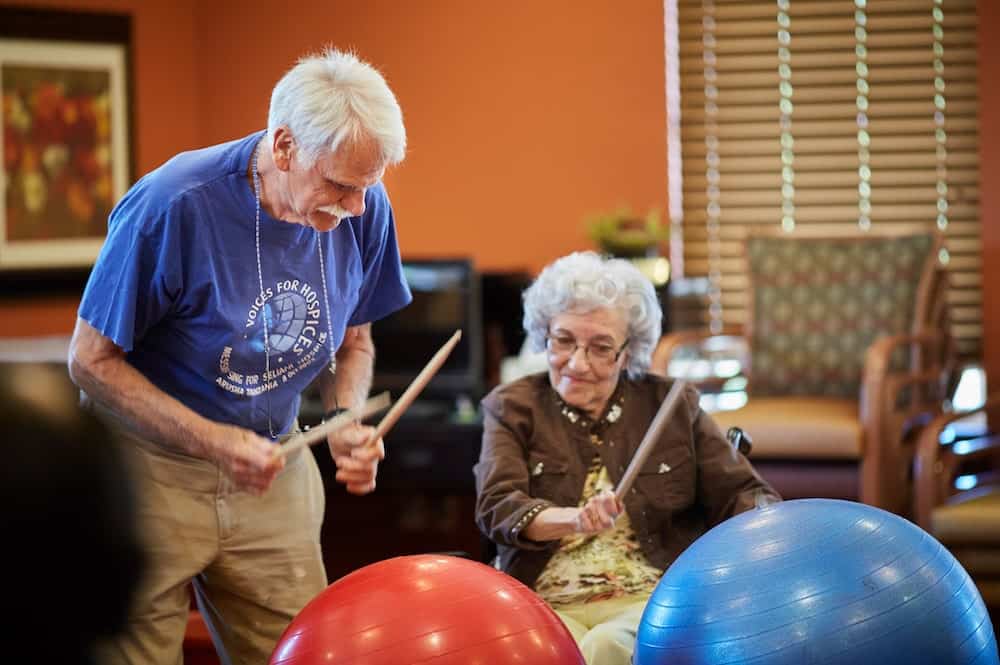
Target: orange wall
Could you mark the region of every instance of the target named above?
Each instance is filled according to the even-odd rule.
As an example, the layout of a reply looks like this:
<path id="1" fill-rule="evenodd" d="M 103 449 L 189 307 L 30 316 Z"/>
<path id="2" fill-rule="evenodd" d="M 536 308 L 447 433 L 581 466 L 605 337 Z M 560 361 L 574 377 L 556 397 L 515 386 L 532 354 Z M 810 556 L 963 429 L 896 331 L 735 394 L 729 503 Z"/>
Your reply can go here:
<path id="1" fill-rule="evenodd" d="M 148 1 L 140 0 L 74 0 L 70 2 L 53 0 L 34 0 L 30 2 L 4 3 L 17 6 L 131 14 L 133 31 L 132 40 L 134 147 L 137 173 L 133 173 L 133 179 L 153 168 L 179 150 L 199 145 L 198 97 L 195 84 L 199 69 L 195 38 L 195 0 Z"/>
<path id="2" fill-rule="evenodd" d="M 585 215 L 629 204 L 638 211 L 666 204 L 665 122 L 662 0 L 611 0 L 486 3 L 451 0 L 420 2 L 378 0 L 352 4 L 341 13 L 331 1 L 181 2 L 162 0 L 39 0 L 21 5 L 129 12 L 134 16 L 136 152 L 139 174 L 153 168 L 176 151 L 228 139 L 264 127 L 270 88 L 297 57 L 328 44 L 354 49 L 384 72 L 401 101 L 408 130 L 408 159 L 385 177 L 396 212 L 401 245 L 406 256 L 472 255 L 481 269 L 537 269 L 558 255 L 591 246 L 582 229 Z M 37 332 L 37 322 L 0 301 L 0 335 L 25 335 Z M 76 302 L 66 298 L 31 305 L 53 316 L 53 330 L 71 329 Z"/>
<path id="3" fill-rule="evenodd" d="M 133 20 L 133 135 L 136 170 L 134 178 L 151 169 L 179 150 L 199 145 L 198 99 L 195 83 L 198 70 L 195 36 L 194 0 L 180 0 L 148 2 L 141 0 L 75 0 L 71 2 L 38 0 L 31 2 L 7 3 L 23 6 L 132 14 Z M 64 334 L 72 330 L 78 299 L 73 297 L 55 297 L 28 301 L 0 293 L 0 336 L 18 336 Z"/>
<path id="4" fill-rule="evenodd" d="M 982 231 L 983 265 L 982 271 L 984 320 L 984 362 L 989 390 L 1000 391 L 1000 127 L 996 124 L 1000 114 L 1000 91 L 995 83 L 1000 79 L 1000 46 L 995 35 L 1000 25 L 1000 6 L 993 0 L 980 0 L 977 4 L 978 20 L 979 110 L 980 154 L 980 207 Z"/>
<path id="5" fill-rule="evenodd" d="M 485 3 L 450 0 L 405 1 L 379 0 L 351 4 L 350 11 L 339 15 L 329 2 L 197 2 L 193 0 L 37 0 L 23 5 L 129 12 L 134 16 L 135 147 L 139 173 L 151 169 L 176 151 L 236 136 L 264 125 L 269 88 L 298 55 L 328 43 L 352 48 L 384 70 L 403 104 L 411 142 L 408 160 L 386 177 L 397 212 L 403 252 L 413 256 L 472 254 L 484 269 L 537 268 L 552 257 L 588 245 L 580 221 L 589 212 L 628 203 L 641 210 L 666 201 L 661 1 L 616 2 L 612 0 Z M 992 120 L 1000 116 L 1000 46 L 992 35 L 1000 25 L 1000 7 L 990 0 L 979 0 L 979 25 L 981 194 L 986 365 L 991 387 L 1000 385 L 1000 153 L 1000 129 Z M 25 303 L 0 300 L 0 336 L 69 332 L 77 303 L 72 298 Z"/>
<path id="6" fill-rule="evenodd" d="M 368 0 L 339 13 L 332 2 L 247 2 L 226 1 L 206 3 L 199 9 L 201 140 L 208 144 L 264 126 L 270 87 L 296 58 L 327 43 L 353 49 L 383 71 L 400 100 L 408 130 L 409 153 L 406 161 L 385 178 L 396 210 L 401 247 L 407 256 L 472 255 L 482 269 L 539 268 L 558 255 L 592 246 L 582 230 L 585 215 L 627 203 L 642 211 L 666 204 L 665 110 L 662 0 L 561 0 L 500 2 Z"/>

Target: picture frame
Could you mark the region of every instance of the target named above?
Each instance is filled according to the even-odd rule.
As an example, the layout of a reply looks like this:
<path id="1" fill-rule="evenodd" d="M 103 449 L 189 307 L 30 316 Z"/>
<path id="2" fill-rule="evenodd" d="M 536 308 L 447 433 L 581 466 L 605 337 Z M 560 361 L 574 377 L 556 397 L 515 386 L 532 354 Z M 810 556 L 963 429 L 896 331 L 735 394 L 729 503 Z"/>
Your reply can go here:
<path id="1" fill-rule="evenodd" d="M 131 18 L 127 15 L 0 7 L 0 129 L 3 133 L 0 151 L 0 272 L 1 282 L 36 282 L 39 274 L 65 282 L 70 275 L 89 272 L 106 236 L 108 213 L 129 187 L 133 167 L 131 131 Z"/>

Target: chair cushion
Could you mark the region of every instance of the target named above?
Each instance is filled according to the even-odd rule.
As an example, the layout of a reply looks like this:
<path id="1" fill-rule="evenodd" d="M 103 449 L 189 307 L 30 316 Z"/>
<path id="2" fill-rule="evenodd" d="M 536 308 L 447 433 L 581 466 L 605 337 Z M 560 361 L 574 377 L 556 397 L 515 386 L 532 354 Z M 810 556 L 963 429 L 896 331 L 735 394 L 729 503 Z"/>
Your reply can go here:
<path id="1" fill-rule="evenodd" d="M 796 395 L 858 397 L 865 351 L 877 337 L 911 331 L 914 327 L 917 288 L 933 248 L 933 238 L 926 234 L 913 236 L 852 238 L 805 238 L 793 236 L 752 237 L 747 240 L 751 294 L 750 322 L 752 371 L 748 391 L 755 396 Z"/>
<path id="2" fill-rule="evenodd" d="M 956 495 L 948 502 L 934 509 L 931 518 L 932 532 L 936 538 L 946 545 L 963 544 L 988 545 L 1000 551 L 1000 487 L 987 487 L 978 491 L 972 490 Z"/>
<path id="3" fill-rule="evenodd" d="M 863 432 L 859 419 L 857 399 L 793 397 L 751 398 L 741 409 L 713 413 L 712 417 L 724 431 L 734 425 L 749 433 L 753 443 L 751 459 L 785 458 L 855 460 L 860 459 L 863 448 Z"/>

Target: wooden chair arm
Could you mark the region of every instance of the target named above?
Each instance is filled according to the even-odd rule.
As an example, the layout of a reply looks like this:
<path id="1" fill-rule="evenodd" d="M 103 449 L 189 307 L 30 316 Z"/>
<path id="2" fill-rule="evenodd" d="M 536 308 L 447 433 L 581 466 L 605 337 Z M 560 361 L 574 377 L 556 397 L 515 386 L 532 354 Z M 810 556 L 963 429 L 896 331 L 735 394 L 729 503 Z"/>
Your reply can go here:
<path id="1" fill-rule="evenodd" d="M 861 494 L 867 502 L 893 510 L 906 510 L 908 491 L 902 470 L 911 467 L 911 449 L 903 441 L 913 422 L 925 422 L 939 413 L 944 408 L 943 365 L 927 362 L 938 357 L 932 350 L 946 343 L 946 336 L 936 331 L 927 331 L 915 334 L 900 334 L 878 338 L 867 348 L 862 374 L 859 415 L 864 434 L 864 462 L 861 480 Z M 910 365 L 900 372 L 891 369 L 892 356 L 898 349 L 910 347 Z"/>
<path id="2" fill-rule="evenodd" d="M 1000 410 L 1000 394 L 994 393 L 977 409 L 940 415 L 932 420 L 921 432 L 917 440 L 913 471 L 914 477 L 914 516 L 917 524 L 926 530 L 931 529 L 931 516 L 935 507 L 942 504 L 951 493 L 950 489 L 956 470 L 960 468 L 963 461 L 988 456 L 995 456 L 1000 450 L 1000 440 L 996 437 L 983 437 L 960 451 L 941 444 L 941 434 L 951 423 L 978 413 Z"/>
<path id="3" fill-rule="evenodd" d="M 944 380 L 945 364 L 928 360 L 942 356 L 927 352 L 920 352 L 925 348 L 943 349 L 948 337 L 940 332 L 926 331 L 921 333 L 892 335 L 878 338 L 867 348 L 863 367 L 860 404 L 861 420 L 866 423 L 881 420 L 884 415 L 894 410 L 898 397 L 905 386 L 915 390 L 917 384 L 927 385 Z M 892 373 L 890 365 L 893 354 L 898 349 L 907 346 L 911 349 L 911 363 L 904 371 Z M 944 405 L 943 384 L 936 398 Z M 876 429 L 873 434 L 882 430 Z"/>
<path id="4" fill-rule="evenodd" d="M 910 346 L 912 351 L 921 346 L 929 346 L 933 345 L 939 348 L 947 342 L 947 338 L 943 333 L 935 331 L 925 331 L 918 333 L 909 333 L 884 336 L 875 340 L 866 351 L 864 363 L 864 378 L 875 377 L 887 373 L 893 352 L 898 348 L 905 346 Z"/>

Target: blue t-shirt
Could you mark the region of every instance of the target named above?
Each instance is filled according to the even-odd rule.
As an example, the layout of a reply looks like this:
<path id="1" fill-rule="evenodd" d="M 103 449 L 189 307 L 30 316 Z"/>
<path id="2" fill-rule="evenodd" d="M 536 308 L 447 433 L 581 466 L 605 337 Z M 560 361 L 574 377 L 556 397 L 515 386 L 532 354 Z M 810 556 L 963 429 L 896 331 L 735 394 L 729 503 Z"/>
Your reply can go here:
<path id="1" fill-rule="evenodd" d="M 342 343 L 346 327 L 378 320 L 408 304 L 412 297 L 403 276 L 391 207 L 382 184 L 367 189 L 364 215 L 345 219 L 332 231 L 324 233 L 273 218 L 261 209 L 259 238 L 263 293 L 259 284 L 255 240 L 255 198 L 246 176 L 250 155 L 263 134 L 259 132 L 243 139 L 178 155 L 137 182 L 110 213 L 108 236 L 91 274 L 80 305 L 79 316 L 125 351 L 128 361 L 158 387 L 206 418 L 250 428 L 263 435 L 288 432 L 298 412 L 301 391 L 329 365 L 331 345 L 328 332 L 332 327 L 333 349 Z M 264 320 L 267 324 L 270 371 L 266 372 Z M 320 266 L 320 242 L 326 271 L 327 303 Z"/>

